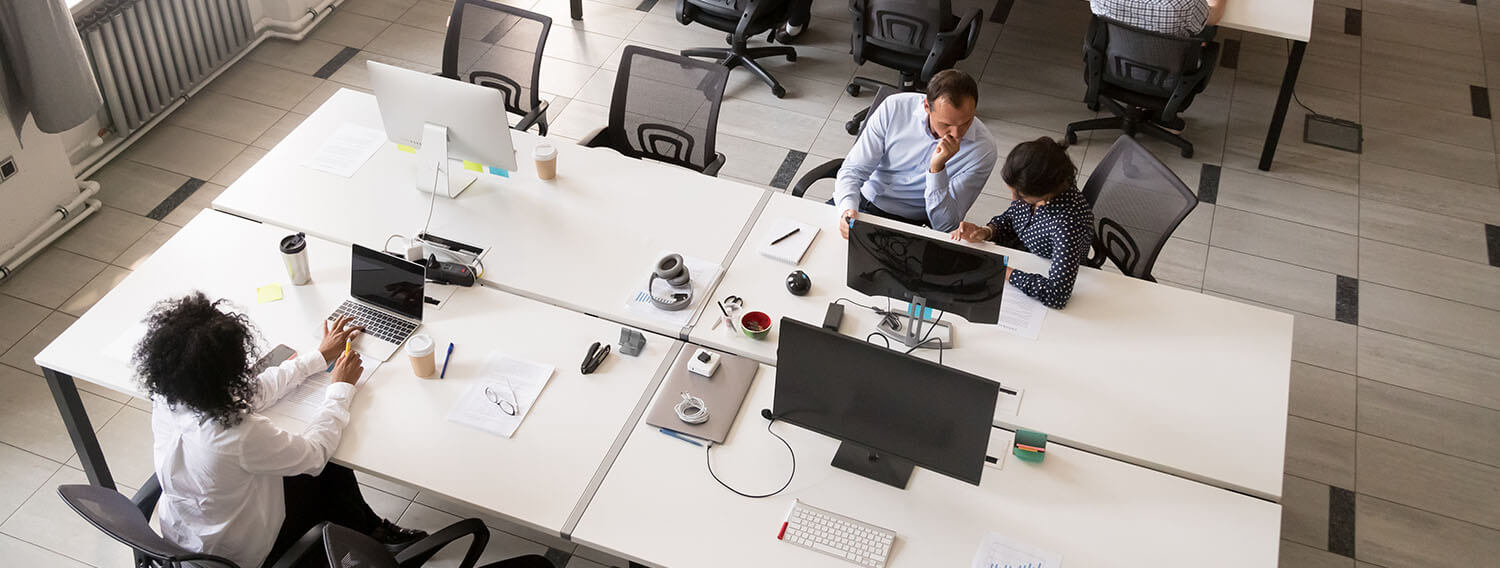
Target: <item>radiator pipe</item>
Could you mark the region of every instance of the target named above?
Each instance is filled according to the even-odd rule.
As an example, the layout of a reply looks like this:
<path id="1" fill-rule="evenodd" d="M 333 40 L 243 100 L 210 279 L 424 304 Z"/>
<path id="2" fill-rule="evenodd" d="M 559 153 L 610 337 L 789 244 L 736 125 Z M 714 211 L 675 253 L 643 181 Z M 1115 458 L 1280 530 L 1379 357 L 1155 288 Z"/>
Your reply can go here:
<path id="1" fill-rule="evenodd" d="M 51 215 L 18 243 L 0 255 L 0 283 L 13 275 L 16 269 L 77 224 L 102 208 L 102 202 L 94 197 L 98 192 L 100 187 L 96 181 L 78 181 L 79 194 L 66 204 L 57 206 Z"/>
<path id="2" fill-rule="evenodd" d="M 255 29 L 268 36 L 297 41 L 304 39 L 307 35 L 321 20 L 326 18 L 337 6 L 342 4 L 344 0 L 322 0 L 318 5 L 309 8 L 299 19 L 292 21 L 287 21 L 264 18 L 256 23 Z"/>

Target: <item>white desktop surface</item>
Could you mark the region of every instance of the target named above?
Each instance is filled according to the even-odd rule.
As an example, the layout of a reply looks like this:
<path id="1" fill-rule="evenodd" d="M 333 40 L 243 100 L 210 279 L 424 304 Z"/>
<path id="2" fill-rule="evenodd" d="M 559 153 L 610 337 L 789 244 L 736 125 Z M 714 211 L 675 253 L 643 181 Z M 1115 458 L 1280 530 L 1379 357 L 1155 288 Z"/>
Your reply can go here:
<path id="1" fill-rule="evenodd" d="M 1219 23 L 1221 27 L 1305 42 L 1310 40 L 1314 4 L 1313 0 L 1224 0 L 1226 4 L 1224 13 Z"/>
<path id="2" fill-rule="evenodd" d="M 1084 267 L 1066 309 L 1048 311 L 1038 340 L 1031 340 L 1006 333 L 995 326 L 970 324 L 953 315 L 955 348 L 942 353 L 945 364 L 1025 389 L 1018 415 L 996 415 L 998 425 L 1039 430 L 1068 443 L 1164 471 L 1172 472 L 1279 501 L 1282 483 L 1291 353 L 1292 318 L 1285 314 Z M 718 307 L 705 311 L 690 333 L 691 341 L 774 364 L 782 316 L 821 325 L 829 303 L 841 297 L 885 309 L 886 298 L 872 298 L 846 287 L 847 243 L 838 233 L 834 207 L 778 193 L 767 204 L 713 296 L 716 301 L 733 294 L 745 298 L 745 310 L 765 311 L 776 322 L 765 340 L 754 340 L 712 323 Z M 798 267 L 762 256 L 759 247 L 781 235 L 771 234 L 778 218 L 790 218 L 821 229 Z M 878 315 L 845 303 L 841 333 L 861 338 L 873 331 Z M 1016 267 L 1045 274 L 1048 260 L 985 243 L 976 247 L 1008 254 Z M 795 297 L 783 287 L 788 272 L 803 269 L 813 281 L 808 296 Z M 863 220 L 939 238 L 947 235 L 866 215 Z M 936 361 L 936 350 L 922 349 L 916 354 Z"/>
<path id="3" fill-rule="evenodd" d="M 634 287 L 643 286 L 661 252 L 668 251 L 722 264 L 765 194 L 761 189 L 667 165 L 628 158 L 608 149 L 590 149 L 567 141 L 512 131 L 520 169 L 506 178 L 486 174 L 456 198 L 437 197 L 429 229 L 432 234 L 490 248 L 482 279 L 504 290 L 675 336 L 680 332 L 624 309 Z M 342 244 L 355 243 L 378 249 L 393 234 L 412 236 L 422 230 L 433 197 L 413 188 L 417 157 L 388 142 L 350 179 L 301 166 L 342 124 L 351 123 L 381 130 L 381 121 L 374 95 L 341 89 L 213 202 L 215 209 L 298 230 Z M 545 139 L 558 150 L 558 176 L 552 181 L 538 180 L 530 156 L 535 145 Z"/>
<path id="4" fill-rule="evenodd" d="M 355 394 L 350 418 L 334 461 L 420 488 L 553 534 L 559 534 L 654 379 L 660 376 L 677 341 L 649 333 L 645 351 L 636 358 L 612 353 L 595 373 L 584 377 L 577 368 L 592 341 L 616 342 L 620 325 L 495 290 L 476 287 L 458 290 L 441 310 L 426 309 L 421 330 L 437 341 L 440 366 L 449 341 L 456 344 L 446 380 L 415 379 L 406 356 L 399 352 L 381 366 Z M 316 348 L 322 319 L 349 294 L 350 248 L 317 238 L 307 239 L 311 284 L 291 287 L 276 246 L 286 230 L 207 210 L 195 218 L 36 357 L 37 364 L 128 394 L 141 396 L 128 365 L 101 353 L 159 300 L 200 289 L 211 298 L 227 297 L 242 308 L 270 344 L 283 343 L 300 350 Z M 491 349 L 557 369 L 516 435 L 508 439 L 445 420 L 453 401 L 468 387 Z M 255 288 L 280 281 L 285 299 L 257 305 Z M 297 421 L 278 414 L 268 415 L 288 429 L 300 429 Z"/>
<path id="5" fill-rule="evenodd" d="M 736 496 L 713 480 L 704 466 L 704 450 L 663 435 L 642 421 L 636 427 L 572 535 L 576 542 L 665 568 L 794 566 L 839 568 L 853 565 L 775 539 L 793 499 L 898 532 L 888 567 L 967 567 L 986 532 L 998 532 L 1029 545 L 1062 554 L 1062 566 L 1069 568 L 1137 566 L 1255 568 L 1274 566 L 1278 559 L 1281 506 L 1051 443 L 1045 461 L 1034 465 L 1009 456 L 1001 470 L 987 468 L 978 487 L 917 467 L 906 490 L 899 490 L 829 466 L 838 444 L 835 440 L 783 422 L 771 426 L 796 449 L 796 477 L 785 492 L 763 500 Z M 764 493 L 781 486 L 791 466 L 785 447 L 768 433 L 758 410 L 771 407 L 775 370 L 763 365 L 725 445 L 712 449 L 715 473 L 742 491 Z"/>

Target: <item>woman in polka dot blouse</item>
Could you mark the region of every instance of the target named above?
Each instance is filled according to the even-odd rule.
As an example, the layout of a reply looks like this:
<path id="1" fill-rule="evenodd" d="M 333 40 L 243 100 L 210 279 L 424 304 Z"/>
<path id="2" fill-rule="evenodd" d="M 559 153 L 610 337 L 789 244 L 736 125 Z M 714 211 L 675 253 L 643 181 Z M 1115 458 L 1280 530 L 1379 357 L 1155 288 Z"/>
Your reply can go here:
<path id="1" fill-rule="evenodd" d="M 1049 307 L 1062 309 L 1070 298 L 1080 263 L 1087 256 L 1094 238 L 1094 219 L 1090 205 L 1075 186 L 1077 169 L 1061 144 L 1047 136 L 1017 145 L 1009 154 L 1000 174 L 1012 192 L 1013 202 L 1002 214 L 993 218 L 984 227 L 964 221 L 952 234 L 953 239 L 973 242 L 990 241 L 1011 248 L 1027 251 L 1053 261 L 1046 276 L 1007 268 L 1006 277 L 1010 284 Z"/>

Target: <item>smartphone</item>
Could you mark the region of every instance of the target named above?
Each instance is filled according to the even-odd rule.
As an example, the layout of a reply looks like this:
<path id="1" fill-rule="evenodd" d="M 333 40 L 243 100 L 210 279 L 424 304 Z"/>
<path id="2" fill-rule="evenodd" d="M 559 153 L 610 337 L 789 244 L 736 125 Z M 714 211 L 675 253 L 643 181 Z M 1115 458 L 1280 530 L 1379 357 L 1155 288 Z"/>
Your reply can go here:
<path id="1" fill-rule="evenodd" d="M 258 360 L 254 369 L 254 375 L 258 375 L 271 367 L 296 357 L 297 354 L 295 350 L 283 344 L 279 344 Z"/>

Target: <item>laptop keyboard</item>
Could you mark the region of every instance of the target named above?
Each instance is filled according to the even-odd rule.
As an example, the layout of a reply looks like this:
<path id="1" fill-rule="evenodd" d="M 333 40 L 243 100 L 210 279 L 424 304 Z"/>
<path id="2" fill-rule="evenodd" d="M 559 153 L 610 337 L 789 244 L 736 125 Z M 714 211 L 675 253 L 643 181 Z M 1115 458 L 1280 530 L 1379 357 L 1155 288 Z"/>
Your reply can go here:
<path id="1" fill-rule="evenodd" d="M 333 313 L 327 320 L 334 321 L 340 316 L 349 315 L 353 320 L 352 324 L 364 327 L 364 333 L 373 337 L 398 345 L 404 342 L 416 328 L 418 324 L 386 313 L 351 300 L 345 300 Z"/>

